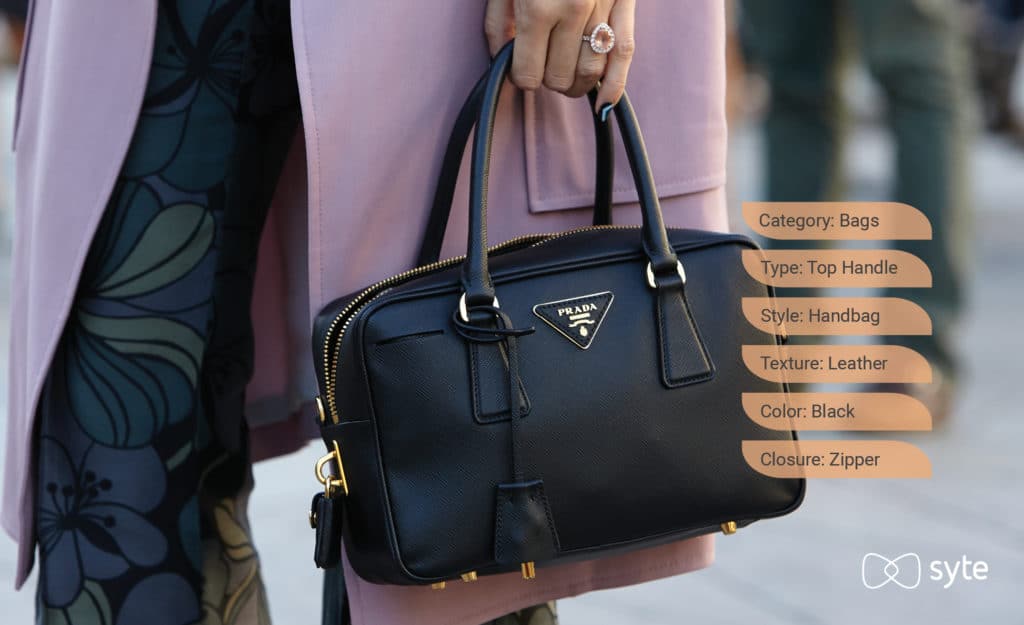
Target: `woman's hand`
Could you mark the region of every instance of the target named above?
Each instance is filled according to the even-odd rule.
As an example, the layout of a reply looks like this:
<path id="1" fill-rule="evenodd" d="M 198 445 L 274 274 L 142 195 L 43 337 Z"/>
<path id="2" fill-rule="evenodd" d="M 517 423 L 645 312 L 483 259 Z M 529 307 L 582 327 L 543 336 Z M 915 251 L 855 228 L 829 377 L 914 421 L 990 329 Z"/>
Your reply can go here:
<path id="1" fill-rule="evenodd" d="M 512 38 L 516 39 L 511 75 L 512 82 L 523 90 L 534 90 L 542 85 L 572 97 L 582 97 L 601 81 L 601 85 L 595 109 L 599 112 L 605 104 L 616 104 L 624 91 L 635 44 L 634 39 L 635 0 L 488 0 L 485 23 L 485 30 L 492 55 Z M 601 22 L 608 23 L 615 32 L 615 45 L 609 54 L 597 54 L 583 39 Z"/>

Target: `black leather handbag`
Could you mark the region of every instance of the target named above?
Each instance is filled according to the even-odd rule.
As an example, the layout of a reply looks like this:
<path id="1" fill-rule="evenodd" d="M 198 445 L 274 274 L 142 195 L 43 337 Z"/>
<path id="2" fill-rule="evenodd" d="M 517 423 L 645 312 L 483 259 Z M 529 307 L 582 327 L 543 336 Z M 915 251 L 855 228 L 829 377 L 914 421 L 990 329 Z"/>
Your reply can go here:
<path id="1" fill-rule="evenodd" d="M 801 504 L 805 480 L 768 478 L 746 465 L 740 448 L 743 439 L 795 439 L 793 432 L 764 430 L 743 414 L 742 392 L 784 392 L 783 385 L 758 378 L 744 367 L 740 346 L 779 341 L 744 321 L 741 298 L 772 296 L 769 288 L 752 279 L 742 267 L 741 252 L 756 245 L 743 236 L 682 229 L 666 229 L 640 131 L 627 96 L 614 108 L 644 214 L 642 227 L 593 226 L 556 234 L 524 236 L 488 249 L 486 226 L 491 139 L 498 99 L 512 56 L 511 43 L 495 59 L 463 110 L 479 110 L 473 147 L 467 256 L 424 264 L 327 305 L 315 322 L 313 345 L 319 385 L 319 423 L 328 451 L 315 468 L 324 490 L 314 497 L 310 519 L 317 532 L 315 560 L 323 568 L 338 563 L 341 539 L 355 572 L 372 583 L 441 585 L 447 580 L 518 570 L 529 580 L 539 567 L 647 547 L 720 530 L 728 533 L 759 519 L 787 514 Z M 462 114 L 445 162 L 420 260 L 437 258 L 464 143 L 476 115 Z M 607 220 L 611 183 L 609 124 L 595 118 L 599 138 L 598 221 Z"/>

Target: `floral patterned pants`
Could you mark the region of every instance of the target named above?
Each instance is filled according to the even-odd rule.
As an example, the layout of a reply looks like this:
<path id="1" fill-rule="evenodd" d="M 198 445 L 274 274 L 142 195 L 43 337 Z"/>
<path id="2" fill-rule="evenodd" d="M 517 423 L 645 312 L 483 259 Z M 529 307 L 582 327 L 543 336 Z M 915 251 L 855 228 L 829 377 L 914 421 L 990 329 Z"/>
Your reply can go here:
<path id="1" fill-rule="evenodd" d="M 267 603 L 245 508 L 253 486 L 243 394 L 253 370 L 253 342 L 250 309 L 258 246 L 267 210 L 300 116 L 287 0 L 159 0 L 158 23 L 146 92 L 131 145 L 85 263 L 73 307 L 43 390 L 38 423 L 36 534 L 40 555 L 37 622 L 43 625 L 269 625 Z M 335 625 L 348 620 L 337 569 L 325 577 L 324 623 Z M 552 625 L 558 621 L 551 603 L 494 620 L 500 625 Z"/>
<path id="2" fill-rule="evenodd" d="M 258 560 L 249 536 L 246 506 L 252 483 L 242 396 L 252 370 L 252 331 L 249 313 L 257 247 L 270 199 L 299 119 L 287 0 L 160 0 L 157 31 L 146 93 L 131 145 L 86 261 L 73 307 L 49 374 L 39 411 L 36 528 L 40 558 L 38 623 L 86 625 L 269 623 Z"/>

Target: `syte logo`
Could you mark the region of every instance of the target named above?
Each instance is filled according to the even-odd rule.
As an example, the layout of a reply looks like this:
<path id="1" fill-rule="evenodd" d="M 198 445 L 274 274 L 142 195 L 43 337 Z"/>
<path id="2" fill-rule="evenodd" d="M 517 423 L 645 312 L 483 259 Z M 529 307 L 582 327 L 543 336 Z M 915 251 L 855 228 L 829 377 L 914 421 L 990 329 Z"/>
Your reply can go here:
<path id="1" fill-rule="evenodd" d="M 878 589 L 891 584 L 907 590 L 915 589 L 921 584 L 924 572 L 921 558 L 918 554 L 910 552 L 891 558 L 871 551 L 862 558 L 862 581 L 865 587 L 872 590 Z M 970 582 L 988 580 L 989 567 L 986 561 L 982 560 L 971 561 L 966 554 L 955 560 L 932 560 L 928 565 L 928 580 L 941 584 L 942 589 L 949 589 L 959 581 Z"/>
<path id="2" fill-rule="evenodd" d="M 920 557 L 915 553 L 906 553 L 891 559 L 874 552 L 869 552 L 862 558 L 862 582 L 869 589 L 878 589 L 888 584 L 893 583 L 905 589 L 913 589 L 920 585 L 922 573 Z"/>

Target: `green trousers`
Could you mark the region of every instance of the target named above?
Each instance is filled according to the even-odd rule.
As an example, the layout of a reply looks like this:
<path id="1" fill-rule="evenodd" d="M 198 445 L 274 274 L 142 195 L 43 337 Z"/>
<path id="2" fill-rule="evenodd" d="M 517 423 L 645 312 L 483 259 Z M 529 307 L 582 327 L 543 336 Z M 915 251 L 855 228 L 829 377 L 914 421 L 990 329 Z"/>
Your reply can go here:
<path id="1" fill-rule="evenodd" d="M 886 342 L 914 348 L 949 375 L 956 374 L 956 363 L 950 346 L 963 300 L 963 276 L 966 269 L 966 244 L 969 239 L 966 167 L 967 47 L 956 27 L 958 2 L 951 0 L 743 0 L 741 29 L 744 45 L 755 64 L 762 66 L 771 88 L 770 106 L 764 122 L 767 201 L 821 201 L 842 199 L 840 179 L 844 113 L 837 82 L 847 36 L 852 34 L 865 64 L 885 97 L 887 124 L 895 144 L 894 189 L 885 199 L 907 203 L 923 211 L 932 223 L 932 241 L 898 241 L 890 246 L 919 256 L 932 269 L 932 289 L 890 289 L 882 295 L 908 298 L 923 306 L 933 320 L 934 335 L 923 337 L 888 337 Z M 781 241 L 771 244 L 779 248 L 808 247 L 816 243 Z M 779 295 L 806 295 L 782 290 Z"/>

